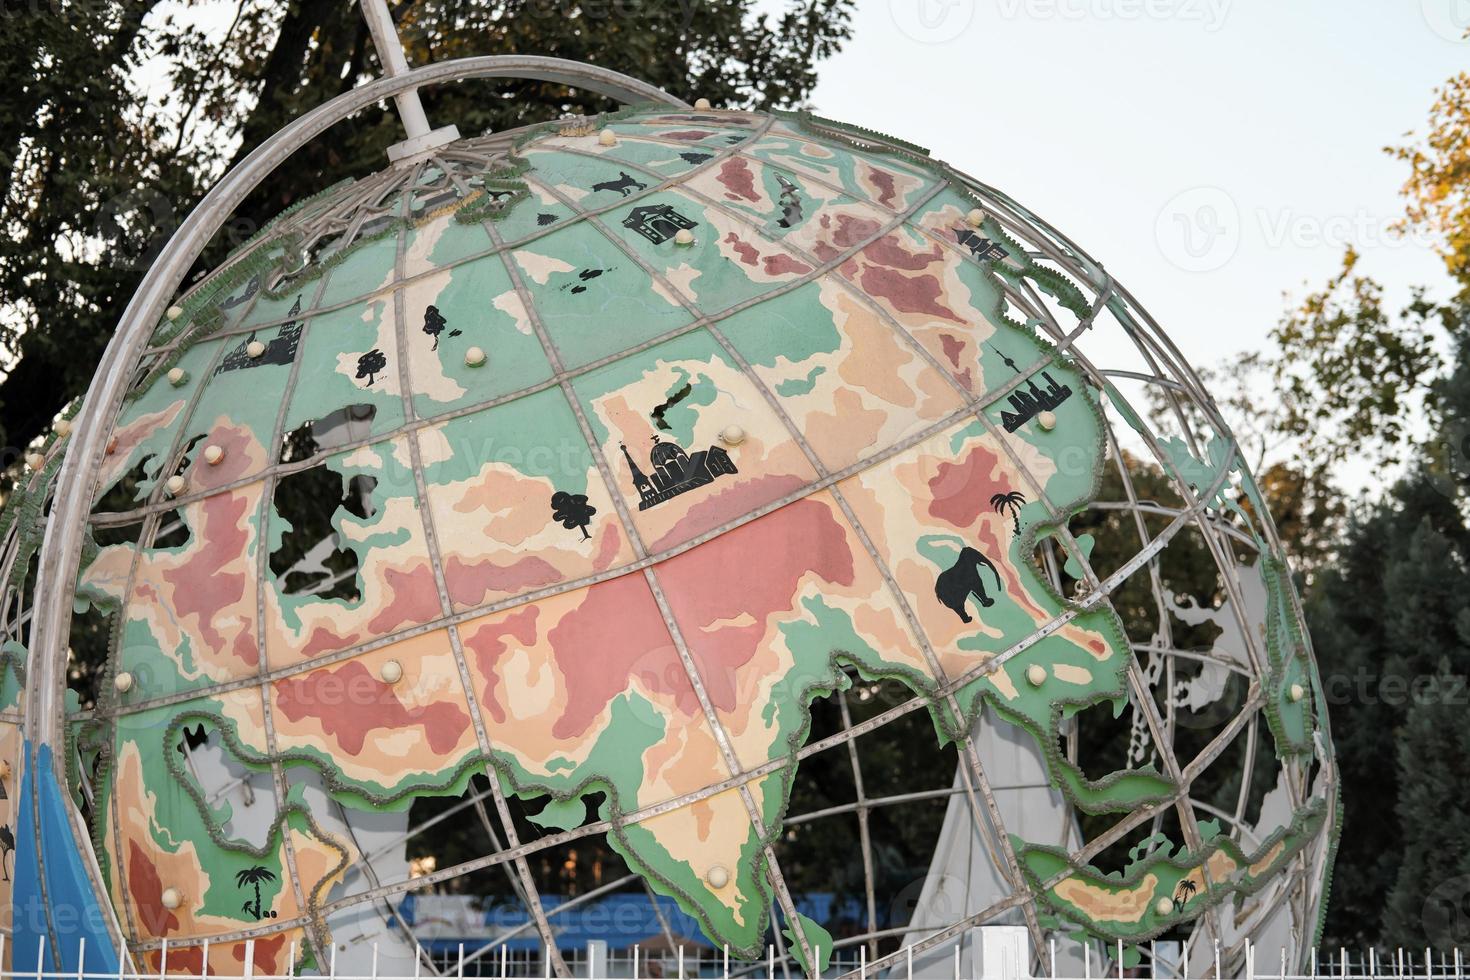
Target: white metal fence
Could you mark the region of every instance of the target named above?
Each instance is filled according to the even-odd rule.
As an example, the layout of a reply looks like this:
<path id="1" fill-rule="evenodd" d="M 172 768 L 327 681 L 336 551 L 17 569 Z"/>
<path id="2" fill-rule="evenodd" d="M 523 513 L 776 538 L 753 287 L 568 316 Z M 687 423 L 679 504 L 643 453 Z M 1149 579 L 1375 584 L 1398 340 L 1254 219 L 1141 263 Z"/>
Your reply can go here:
<path id="1" fill-rule="evenodd" d="M 821 977 L 855 980 L 1100 980 L 1139 978 L 1162 980 L 1468 980 L 1461 950 L 1314 950 L 1303 968 L 1290 967 L 1285 949 L 1267 958 L 1251 943 L 1232 959 L 1223 956 L 1217 944 L 1203 959 L 1185 943 L 1148 944 L 1140 950 L 1135 965 L 1126 965 L 1123 946 L 1104 951 L 1097 943 L 1048 944 L 1046 966 L 1038 975 L 1028 971 L 1031 956 L 1024 929 L 990 928 L 973 929 L 968 937 L 938 948 L 903 947 L 870 963 L 867 940 L 847 940 L 827 952 L 828 965 Z M 560 949 L 560 957 L 574 977 L 584 980 L 809 980 L 797 965 L 769 946 L 764 962 L 739 961 L 708 947 L 612 950 L 595 941 L 583 949 Z M 412 974 L 379 970 L 379 949 L 374 943 L 368 972 L 338 971 L 336 951 L 320 976 L 329 980 L 431 980 L 435 977 L 516 980 L 553 977 L 551 960 L 542 949 L 502 945 L 460 946 L 452 951 L 420 949 Z M 102 970 L 95 953 L 89 964 L 85 940 L 79 941 L 72 969 L 22 969 L 13 965 L 14 950 L 8 937 L 0 933 L 0 980 L 162 980 L 166 977 L 254 980 L 297 980 L 292 976 L 254 971 L 254 940 L 247 941 L 240 973 L 228 973 L 209 967 L 206 975 L 177 969 L 183 944 L 174 945 L 174 967 L 169 967 L 169 944 L 163 943 L 157 969 L 139 971 L 124 958 L 118 970 Z M 40 939 L 33 962 L 45 962 L 45 940 Z M 207 942 L 201 962 L 209 963 Z M 294 943 L 287 962 L 295 962 Z"/>

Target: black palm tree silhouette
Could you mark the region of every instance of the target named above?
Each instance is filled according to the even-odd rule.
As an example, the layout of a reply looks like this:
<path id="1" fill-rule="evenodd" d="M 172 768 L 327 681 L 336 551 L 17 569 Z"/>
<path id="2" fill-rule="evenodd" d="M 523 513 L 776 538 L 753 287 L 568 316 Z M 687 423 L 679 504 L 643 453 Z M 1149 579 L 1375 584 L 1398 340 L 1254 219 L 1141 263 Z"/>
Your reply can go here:
<path id="1" fill-rule="evenodd" d="M 7 826 L 0 826 L 0 871 L 4 872 L 4 881 L 10 881 L 6 860 L 15 848 L 15 840 L 11 828 Z"/>
<path id="2" fill-rule="evenodd" d="M 1019 491 L 1012 491 L 1005 493 L 998 493 L 993 495 L 990 500 L 991 505 L 997 513 L 1009 513 L 1013 519 L 1015 533 L 1020 534 L 1019 514 L 1026 501 L 1026 497 Z"/>
<path id="3" fill-rule="evenodd" d="M 1197 884 L 1193 879 L 1187 878 L 1182 880 L 1178 883 L 1173 901 L 1174 905 L 1176 911 L 1180 910 L 1187 901 L 1194 895 L 1197 890 Z"/>
<path id="4" fill-rule="evenodd" d="M 260 888 L 261 881 L 267 882 L 276 880 L 276 875 L 266 867 L 256 866 L 236 872 L 237 887 L 254 886 L 254 897 L 253 906 L 249 900 L 244 904 L 243 911 L 252 912 L 257 920 L 262 918 L 262 900 Z"/>

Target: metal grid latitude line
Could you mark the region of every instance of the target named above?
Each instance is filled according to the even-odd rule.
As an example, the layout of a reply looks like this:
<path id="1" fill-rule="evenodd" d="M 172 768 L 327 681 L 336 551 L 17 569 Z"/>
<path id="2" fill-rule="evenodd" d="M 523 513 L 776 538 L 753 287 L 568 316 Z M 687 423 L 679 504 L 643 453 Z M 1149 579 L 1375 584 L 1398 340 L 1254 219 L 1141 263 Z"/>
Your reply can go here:
<path id="1" fill-rule="evenodd" d="M 628 348 L 573 368 L 563 370 L 549 379 L 483 402 L 411 420 L 396 429 L 339 444 L 303 460 L 272 464 L 268 469 L 284 473 L 306 469 L 323 459 L 357 448 L 386 440 L 402 432 L 412 431 L 476 413 L 522 397 L 556 387 L 561 380 L 575 378 L 719 321 L 808 284 L 846 261 L 885 232 L 879 231 L 830 262 L 820 264 L 812 272 L 711 314 L 700 314 L 699 318 Z M 92 523 L 105 526 L 130 523 L 156 507 L 145 506 L 134 510 L 97 515 L 91 519 Z M 260 479 L 258 473 L 214 489 L 218 492 Z M 177 501 L 188 502 L 199 495 L 183 495 Z M 1007 385 L 998 393 L 1002 396 L 1015 386 Z"/>
<path id="2" fill-rule="evenodd" d="M 449 623 L 460 623 L 636 571 L 683 553 L 724 533 L 767 514 L 791 502 L 813 495 L 850 476 L 907 450 L 933 436 L 970 420 L 970 407 L 966 406 L 896 443 L 892 447 L 833 473 L 829 479 L 819 479 L 723 525 L 639 560 L 603 572 L 532 591 L 445 617 L 440 617 L 355 646 L 275 669 L 269 675 L 272 681 L 295 675 L 319 666 L 347 659 L 359 653 L 379 648 L 441 628 Z M 130 704 L 127 713 L 232 690 L 244 682 L 233 681 Z M 1014 385 L 991 394 L 992 398 L 1003 397 Z M 372 440 L 381 442 L 392 435 Z"/>
<path id="3" fill-rule="evenodd" d="M 408 444 L 417 505 L 442 613 L 446 617 L 454 613 L 445 578 L 432 509 L 429 504 L 420 443 L 415 432 L 403 435 Z M 415 419 L 406 330 L 406 290 L 401 281 L 404 265 L 404 233 L 400 231 L 395 270 L 393 309 L 400 389 L 405 419 Z M 457 624 L 450 622 L 445 628 L 483 763 L 489 765 L 494 754 L 465 657 Z M 557 948 L 532 877 L 523 856 L 514 860 L 521 883 L 521 895 L 546 947 L 549 961 L 558 978 L 570 977 L 570 973 Z M 496 773 L 486 772 L 507 839 L 513 846 L 520 843 Z M 411 196 L 405 194 L 405 209 Z"/>
<path id="4" fill-rule="evenodd" d="M 498 245 L 445 262 L 425 271 L 406 276 L 400 281 L 405 286 L 505 251 L 516 250 L 580 222 L 588 215 L 596 215 L 622 208 L 628 204 L 660 193 L 739 152 L 742 143 L 718 151 L 713 158 L 674 176 L 667 176 L 626 161 L 618 162 L 660 178 L 659 182 L 643 191 L 635 191 L 613 203 L 573 213 L 570 220 L 535 230 L 520 238 L 502 242 Z M 357 295 L 322 308 L 319 312 L 324 314 L 359 305 L 388 289 L 376 288 L 370 292 Z M 283 319 L 278 321 L 265 321 L 252 327 L 237 326 L 211 334 L 210 337 L 224 337 L 280 325 L 290 321 Z M 144 354 L 166 353 L 189 341 L 186 334 L 147 349 Z M 319 220 L 322 215 L 309 215 L 292 224 L 284 224 L 276 230 L 283 232 L 302 229 L 304 221 Z M 278 239 L 275 235 L 253 245 L 241 258 Z M 516 149 L 495 151 L 511 159 L 529 146 Z M 459 148 L 473 150 L 482 138 L 460 141 L 467 145 Z M 581 153 L 573 148 L 559 146 L 546 151 Z M 758 138 L 770 127 L 768 122 L 759 132 L 752 130 L 751 140 Z M 346 210 L 351 204 L 345 199 L 332 206 Z M 370 199 L 371 194 L 358 195 L 358 200 Z M 184 295 L 189 296 L 201 287 L 197 286 Z M 452 156 L 442 151 L 435 158 Z M 403 171 L 384 171 L 380 174 L 395 174 Z"/>

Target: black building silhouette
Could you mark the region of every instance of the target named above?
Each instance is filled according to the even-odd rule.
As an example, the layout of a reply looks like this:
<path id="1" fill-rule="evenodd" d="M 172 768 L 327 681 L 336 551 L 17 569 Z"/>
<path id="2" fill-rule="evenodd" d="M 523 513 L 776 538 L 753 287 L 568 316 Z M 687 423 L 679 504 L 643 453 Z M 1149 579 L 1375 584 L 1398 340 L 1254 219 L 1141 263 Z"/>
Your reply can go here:
<path id="1" fill-rule="evenodd" d="M 247 349 L 249 344 L 257 338 L 254 330 L 242 340 L 237 347 L 227 353 L 215 371 L 215 375 L 230 371 L 247 369 L 267 364 L 286 365 L 293 362 L 297 354 L 302 326 L 296 318 L 300 314 L 301 298 L 299 294 L 288 314 L 292 319 L 278 328 L 276 336 L 265 344 L 265 350 L 260 357 L 252 358 Z"/>
<path id="2" fill-rule="evenodd" d="M 682 215 L 669 204 L 634 207 L 623 221 L 623 226 L 636 232 L 655 244 L 660 244 L 674 237 L 678 231 L 693 228 L 699 223 Z"/>
<path id="3" fill-rule="evenodd" d="M 1009 253 L 1005 248 L 989 239 L 983 237 L 968 229 L 956 229 L 955 234 L 959 244 L 968 248 L 977 259 L 989 261 L 998 260 L 1008 257 Z"/>
<path id="4" fill-rule="evenodd" d="M 640 494 L 640 512 L 680 494 L 708 484 L 721 475 L 738 473 L 726 450 L 716 446 L 689 454 L 676 444 L 659 440 L 656 434 L 653 438 L 654 445 L 650 452 L 651 475 L 645 475 L 630 455 L 625 444 L 621 447 L 630 467 L 634 486 Z"/>
<path id="5" fill-rule="evenodd" d="M 1046 370 L 1040 376 L 1046 383 L 1045 387 L 1038 386 L 1035 374 L 1027 378 L 1025 385 L 1016 389 L 1006 398 L 1013 411 L 1002 410 L 1001 417 L 1003 426 L 1007 432 L 1014 432 L 1042 411 L 1055 410 L 1074 393 L 1068 385 L 1058 383 Z M 1016 363 L 992 344 L 992 349 L 1003 358 L 1004 362 L 1017 374 L 1021 373 Z"/>

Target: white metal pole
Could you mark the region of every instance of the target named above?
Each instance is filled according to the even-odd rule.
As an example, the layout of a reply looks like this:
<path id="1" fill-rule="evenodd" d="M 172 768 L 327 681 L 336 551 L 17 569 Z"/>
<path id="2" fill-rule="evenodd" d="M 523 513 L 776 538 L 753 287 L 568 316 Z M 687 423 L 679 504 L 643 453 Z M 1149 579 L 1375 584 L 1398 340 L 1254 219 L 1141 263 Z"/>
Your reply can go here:
<path id="1" fill-rule="evenodd" d="M 408 69 L 405 53 L 385 0 L 360 0 L 360 5 L 386 76 L 395 77 L 407 73 Z M 417 90 L 410 89 L 393 97 L 407 136 L 410 140 L 427 136 L 431 130 Z"/>

